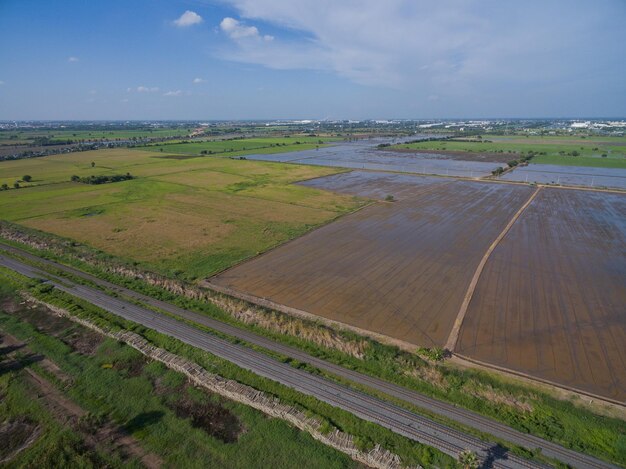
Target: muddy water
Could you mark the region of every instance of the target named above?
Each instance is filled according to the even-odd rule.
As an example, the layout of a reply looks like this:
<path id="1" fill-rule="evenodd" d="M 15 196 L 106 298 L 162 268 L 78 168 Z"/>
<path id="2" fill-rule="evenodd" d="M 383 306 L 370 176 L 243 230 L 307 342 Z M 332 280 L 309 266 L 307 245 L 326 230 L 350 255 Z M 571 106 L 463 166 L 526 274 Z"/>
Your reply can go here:
<path id="1" fill-rule="evenodd" d="M 621 401 L 626 401 L 626 195 L 555 189 L 543 189 L 494 251 L 485 267 L 464 321 L 457 347 L 458 352 L 480 360 L 509 368 L 575 388 Z"/>
<path id="2" fill-rule="evenodd" d="M 388 150 L 379 150 L 375 147 L 380 143 L 399 143 L 395 140 L 372 139 L 363 141 L 341 143 L 313 150 L 279 154 L 268 154 L 250 155 L 245 158 L 257 160 L 283 162 L 316 165 L 385 171 L 393 171 L 411 173 L 474 177 L 479 177 L 488 175 L 496 168 L 503 165 L 499 163 L 468 161 L 447 158 L 443 155 L 432 153 L 416 153 L 396 152 Z"/>
<path id="3" fill-rule="evenodd" d="M 313 179 L 299 183 L 301 185 L 340 193 L 381 200 L 391 196 L 396 200 L 401 200 L 418 195 L 426 187 L 436 184 L 442 184 L 449 181 L 443 178 L 403 174 L 362 171 L 356 170 L 330 176 Z"/>
<path id="4" fill-rule="evenodd" d="M 477 264 L 487 248 L 530 195 L 532 188 L 526 186 L 480 183 L 399 175 L 373 175 L 362 172 L 315 182 L 320 188 L 326 183 L 335 190 L 353 191 L 358 194 L 398 194 L 398 202 L 376 204 L 312 232 L 287 244 L 212 278 L 212 282 L 321 316 L 412 343 L 427 346 L 444 345 Z"/>
<path id="5" fill-rule="evenodd" d="M 529 164 L 528 166 L 515 168 L 515 169 L 501 177 L 505 180 L 534 183 L 572 185 L 590 187 L 601 187 L 626 189 L 626 169 L 585 167 L 564 166 L 537 164 Z"/>

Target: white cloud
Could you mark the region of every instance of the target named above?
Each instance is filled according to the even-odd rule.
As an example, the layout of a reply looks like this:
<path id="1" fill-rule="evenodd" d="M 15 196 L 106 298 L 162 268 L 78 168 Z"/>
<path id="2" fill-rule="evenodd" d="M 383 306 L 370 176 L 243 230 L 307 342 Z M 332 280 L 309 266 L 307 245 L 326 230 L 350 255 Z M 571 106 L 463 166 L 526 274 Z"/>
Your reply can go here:
<path id="1" fill-rule="evenodd" d="M 265 35 L 261 36 L 257 27 L 253 26 L 246 26 L 236 19 L 230 17 L 226 17 L 221 21 L 220 26 L 221 30 L 227 34 L 231 39 L 238 40 L 247 38 L 258 39 L 262 39 L 266 41 L 271 41 L 275 38 L 270 35 Z"/>
<path id="2" fill-rule="evenodd" d="M 188 27 L 197 24 L 201 23 L 203 21 L 202 17 L 193 11 L 187 10 L 177 19 L 172 22 L 179 27 Z"/>
<path id="3" fill-rule="evenodd" d="M 502 2 L 498 0 L 343 0 L 227 0 L 243 19 L 224 18 L 219 27 L 233 42 L 215 53 L 221 58 L 260 65 L 276 69 L 311 69 L 331 72 L 357 83 L 402 89 L 423 89 L 423 96 L 469 95 L 476 89 L 487 91 L 497 86 L 513 89 L 518 85 L 537 86 L 588 75 L 590 69 L 599 69 L 599 60 L 607 63 L 612 55 L 607 52 L 600 57 L 593 48 L 611 47 L 612 53 L 619 55 L 618 48 L 625 36 L 616 19 L 624 10 L 619 6 L 598 8 L 584 2 L 575 2 L 565 9 L 559 0 L 530 0 L 526 2 Z M 265 41 L 254 22 L 263 22 L 286 32 L 286 38 Z"/>
<path id="4" fill-rule="evenodd" d="M 193 80 L 193 84 L 199 84 L 204 83 L 207 81 L 201 78 L 194 78 Z"/>
<path id="5" fill-rule="evenodd" d="M 159 91 L 159 87 L 148 87 L 141 85 L 136 88 L 136 92 L 145 93 L 157 92 Z"/>
<path id="6" fill-rule="evenodd" d="M 182 91 L 180 90 L 177 90 L 173 91 L 168 91 L 163 94 L 163 96 L 180 96 L 182 95 Z"/>
<path id="7" fill-rule="evenodd" d="M 67 61 L 72 63 L 73 62 L 78 62 L 79 60 L 79 58 L 74 56 L 69 56 L 71 57 L 68 57 Z"/>

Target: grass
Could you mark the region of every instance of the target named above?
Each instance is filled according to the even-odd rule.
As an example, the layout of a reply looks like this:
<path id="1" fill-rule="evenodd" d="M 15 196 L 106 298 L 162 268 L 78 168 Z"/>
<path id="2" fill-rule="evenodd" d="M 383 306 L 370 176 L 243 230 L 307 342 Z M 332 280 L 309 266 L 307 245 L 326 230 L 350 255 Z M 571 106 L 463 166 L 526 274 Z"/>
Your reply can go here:
<path id="1" fill-rule="evenodd" d="M 237 156 L 255 153 L 278 153 L 313 149 L 335 139 L 327 137 L 311 137 L 302 136 L 296 137 L 252 138 L 246 139 L 224 140 L 209 141 L 188 143 L 175 143 L 157 144 L 149 145 L 147 148 L 168 153 L 187 155 L 214 154 L 226 154 L 229 156 Z"/>
<path id="2" fill-rule="evenodd" d="M 138 138 L 151 138 L 185 136 L 194 130 L 190 127 L 168 128 L 154 128 L 132 129 L 123 130 L 119 129 L 112 130 L 100 129 L 86 130 L 40 129 L 26 130 L 22 129 L 8 130 L 0 130 L 0 142 L 8 144 L 22 142 L 29 142 L 39 138 L 46 138 L 52 141 L 83 140 L 99 140 L 101 139 L 110 140 Z"/>
<path id="3" fill-rule="evenodd" d="M 335 408 L 312 397 L 306 396 L 278 383 L 261 377 L 214 356 L 176 340 L 122 319 L 56 290 L 43 293 L 36 285 L 30 290 L 45 301 L 67 309 L 77 316 L 85 318 L 101 326 L 128 329 L 140 334 L 156 345 L 194 361 L 209 370 L 227 378 L 246 384 L 280 398 L 282 402 L 303 408 L 340 429 L 357 437 L 364 448 L 371 448 L 376 442 L 399 455 L 406 464 L 446 467 L 455 467 L 454 461 L 436 450 L 407 439 L 377 425 L 361 420 L 349 413 Z M 80 400 L 81 405 L 89 407 L 89 402 L 101 402 L 108 406 L 119 406 L 119 414 L 113 414 L 116 420 L 128 422 L 132 405 L 141 406 L 140 411 L 144 413 L 153 411 L 152 395 L 146 386 L 130 394 L 123 400 L 114 397 L 125 391 L 119 388 L 121 382 L 101 381 L 98 375 L 91 375 L 85 370 L 81 370 L 86 385 L 94 387 L 89 389 L 81 389 L 78 382 L 73 386 L 72 396 Z M 184 449 L 189 443 L 188 430 L 177 433 L 176 438 L 167 441 L 159 440 L 153 446 L 147 438 L 153 433 L 138 434 L 147 449 L 166 448 L 170 449 L 184 441 Z M 10 282 L 17 288 L 26 288 L 31 283 L 19 275 L 0 267 L 0 277 L 6 283 Z M 292 461 L 286 458 L 282 466 L 278 460 L 279 467 L 295 467 L 299 464 L 305 467 L 321 467 L 294 456 Z M 249 465 L 256 466 L 267 457 L 268 447 L 259 444 L 258 462 L 248 461 Z M 280 435 L 262 428 L 269 440 L 284 446 Z M 59 349 L 58 355 L 50 356 L 56 361 L 70 355 Z M 102 396 L 102 386 L 111 391 L 110 400 Z M 102 373 L 101 361 L 93 372 Z M 32 337 L 37 335 L 30 329 L 25 335 Z M 157 437 L 163 433 L 160 429 L 154 429 Z M 180 455 L 171 459 L 179 464 Z M 2 318 L 0 326 L 5 327 L 6 322 Z M 19 335 L 15 329 L 10 329 L 14 335 Z M 35 343 L 33 348 L 42 353 Z M 107 357 L 106 363 L 111 363 L 111 359 Z M 308 455 L 303 452 L 302 459 Z"/>
<path id="4" fill-rule="evenodd" d="M 103 416 L 128 429 L 141 443 L 145 449 L 161 456 L 167 466 L 188 467 L 301 467 L 331 467 L 336 468 L 357 467 L 355 463 L 346 456 L 317 442 L 310 436 L 277 419 L 269 419 L 254 409 L 184 386 L 186 379 L 182 374 L 167 369 L 159 363 L 145 364 L 140 353 L 127 346 L 108 339 L 98 347 L 94 356 L 87 356 L 76 353 L 60 339 L 41 333 L 30 324 L 8 314 L 0 313 L 0 327 L 18 338 L 29 341 L 29 348 L 52 359 L 72 380 L 72 386 L 65 391 L 70 398 L 93 415 Z M 127 467 L 129 463 L 106 453 L 106 447 L 96 455 L 81 455 L 82 445 L 80 435 L 56 422 L 52 417 L 37 401 L 30 398 L 27 384 L 17 371 L 0 376 L 0 388 L 4 396 L 0 408 L 0 420 L 13 419 L 26 417 L 44 427 L 43 437 L 11 463 L 14 467 L 31 466 L 58 467 L 90 467 L 94 466 Z M 234 415 L 244 429 L 237 441 L 227 443 L 194 426 L 189 419 L 178 417 L 172 406 L 183 399 L 222 407 L 224 411 Z M 138 375 L 129 376 L 125 370 L 130 366 L 140 370 Z M 82 326 L 72 325 L 80 333 Z M 136 461 L 129 467 L 141 467 Z M 161 383 L 157 393 L 155 382 Z"/>
<path id="5" fill-rule="evenodd" d="M 297 181 L 337 173 L 336 169 L 210 157 L 201 157 L 182 160 L 161 158 L 161 153 L 117 149 L 59 155 L 35 159 L 2 162 L 0 182 L 10 182 L 28 173 L 34 179 L 19 190 L 0 191 L 0 211 L 2 218 L 76 240 L 110 253 L 142 264 L 161 273 L 183 275 L 187 280 L 206 276 L 304 233 L 360 206 L 364 200 L 292 184 Z M 70 177 L 107 176 L 131 172 L 137 179 L 93 186 L 69 182 Z"/>
<path id="6" fill-rule="evenodd" d="M 457 141 L 453 140 L 437 141 L 427 141 L 395 145 L 399 148 L 420 150 L 459 151 L 474 153 L 485 152 L 511 154 L 510 159 L 515 159 L 517 155 L 526 154 L 533 152 L 537 155 L 532 159 L 532 163 L 580 166 L 591 166 L 613 168 L 626 168 L 626 146 L 623 138 L 607 137 L 589 137 L 585 139 L 579 139 L 564 137 L 529 137 L 517 136 L 507 137 L 484 135 L 482 141 Z"/>
<path id="7" fill-rule="evenodd" d="M 626 169 L 626 159 L 620 159 L 616 157 L 599 158 L 595 156 L 579 156 L 575 157 L 571 156 L 553 155 L 540 155 L 532 158 L 532 163 L 539 164 L 543 164 L 567 166 L 590 167 L 612 168 L 619 169 Z"/>
<path id="8" fill-rule="evenodd" d="M 236 325 L 302 350 L 329 361 L 370 375 L 379 377 L 417 391 L 491 417 L 524 432 L 528 432 L 571 448 L 622 464 L 626 461 L 626 431 L 621 420 L 596 414 L 582 407 L 574 400 L 560 400 L 537 388 L 526 386 L 490 373 L 472 370 L 460 370 L 446 364 L 430 364 L 415 355 L 369 340 L 363 358 L 359 359 L 335 349 L 319 345 L 309 340 L 293 336 L 293 332 L 271 329 L 239 322 L 228 313 L 205 301 L 198 301 L 172 294 L 138 280 L 106 273 L 88 264 L 72 261 L 72 257 L 64 257 L 65 262 L 103 278 L 149 295 Z M 335 331 L 347 341 L 364 339 L 348 332 Z M 80 256 L 91 257 L 82 250 Z M 116 261 L 108 259 L 109 264 Z"/>

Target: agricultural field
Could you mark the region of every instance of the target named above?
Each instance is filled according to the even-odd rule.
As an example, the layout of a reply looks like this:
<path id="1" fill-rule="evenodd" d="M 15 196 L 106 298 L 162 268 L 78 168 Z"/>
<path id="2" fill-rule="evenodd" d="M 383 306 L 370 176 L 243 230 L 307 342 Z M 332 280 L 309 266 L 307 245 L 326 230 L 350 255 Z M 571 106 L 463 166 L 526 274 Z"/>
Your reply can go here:
<path id="1" fill-rule="evenodd" d="M 89 130 L 70 129 L 66 130 L 60 128 L 48 129 L 26 129 L 22 128 L 18 129 L 0 130 L 0 144 L 4 145 L 11 144 L 9 145 L 28 143 L 32 142 L 38 139 L 46 139 L 52 142 L 64 142 L 69 140 L 76 141 L 83 140 L 87 141 L 98 140 L 126 140 L 135 138 L 139 139 L 146 138 L 160 138 L 180 136 L 186 136 L 195 129 L 192 125 L 188 127 L 164 128 L 120 129 L 111 130 L 102 128 Z"/>
<path id="2" fill-rule="evenodd" d="M 532 161 L 530 164 L 516 167 L 510 171 L 498 177 L 503 180 L 531 183 L 552 184 L 574 186 L 583 186 L 597 188 L 609 188 L 626 190 L 626 168 L 589 167 L 545 164 L 536 164 Z"/>
<path id="3" fill-rule="evenodd" d="M 476 359 L 622 402 L 626 401 L 626 317 L 624 313 L 626 298 L 626 195 L 544 188 L 492 253 L 481 276 L 461 330 L 456 352 Z"/>
<path id="4" fill-rule="evenodd" d="M 377 171 L 388 171 L 421 174 L 432 174 L 448 176 L 478 177 L 490 175 L 494 169 L 505 166 L 504 162 L 481 160 L 481 158 L 461 158 L 455 159 L 431 152 L 427 153 L 420 153 L 401 151 L 377 151 L 376 142 L 384 142 L 395 141 L 389 138 L 384 140 L 379 139 L 374 141 L 367 140 L 344 142 L 326 147 L 292 153 L 252 155 L 248 158 L 265 161 L 277 161 L 301 164 L 340 167 L 352 169 L 365 169 Z"/>
<path id="5" fill-rule="evenodd" d="M 325 318 L 412 344 L 430 347 L 444 346 L 476 266 L 487 248 L 534 190 L 527 186 L 453 181 L 439 178 L 371 173 L 351 173 L 310 182 L 315 186 L 338 190 L 342 183 L 358 195 L 395 194 L 393 180 L 399 180 L 398 201 L 376 204 L 312 232 L 285 245 L 209 279 L 210 283 L 263 298 Z M 407 181 L 412 178 L 412 187 L 409 191 Z"/>
<path id="6" fill-rule="evenodd" d="M 534 152 L 533 163 L 578 166 L 591 166 L 613 168 L 626 168 L 626 140 L 622 137 L 577 137 L 501 136 L 483 135 L 482 139 L 464 140 L 427 141 L 396 145 L 386 148 L 391 150 L 424 152 L 433 151 L 447 155 L 452 158 L 492 158 L 504 162 L 515 159 L 522 155 Z"/>
<path id="7" fill-rule="evenodd" d="M 7 183 L 11 187 L 18 178 L 22 188 L 0 191 L 0 218 L 73 239 L 126 259 L 139 262 L 159 272 L 191 279 L 212 274 L 248 257 L 253 256 L 360 206 L 364 201 L 353 197 L 292 184 L 297 181 L 337 173 L 338 169 L 290 165 L 214 157 L 179 159 L 164 158 L 167 154 L 137 150 L 116 149 L 58 155 L 35 159 L 0 162 L 0 184 Z M 70 182 L 70 176 L 113 175 L 130 173 L 135 179 L 117 183 L 93 185 Z M 33 176 L 30 182 L 22 181 L 24 175 Z"/>
<path id="8" fill-rule="evenodd" d="M 324 445 L 280 420 L 267 418 L 260 412 L 191 385 L 184 375 L 168 369 L 160 363 L 146 360 L 138 351 L 58 316 L 43 306 L 31 306 L 12 296 L 4 283 L 0 285 L 0 429 L 0 460 L 9 467 L 104 467 L 117 468 L 200 467 L 222 467 L 245 468 L 254 466 L 296 468 L 312 465 L 316 467 L 348 468 L 358 466 L 350 458 Z"/>
<path id="9" fill-rule="evenodd" d="M 301 136 L 295 137 L 252 138 L 244 139 L 227 139 L 223 140 L 177 143 L 152 144 L 147 147 L 151 150 L 160 151 L 183 156 L 188 155 L 197 156 L 203 154 L 226 154 L 229 156 L 235 156 L 244 155 L 252 153 L 280 153 L 313 149 L 320 147 L 325 143 L 337 140 L 337 138 L 325 137 L 314 137 Z"/>

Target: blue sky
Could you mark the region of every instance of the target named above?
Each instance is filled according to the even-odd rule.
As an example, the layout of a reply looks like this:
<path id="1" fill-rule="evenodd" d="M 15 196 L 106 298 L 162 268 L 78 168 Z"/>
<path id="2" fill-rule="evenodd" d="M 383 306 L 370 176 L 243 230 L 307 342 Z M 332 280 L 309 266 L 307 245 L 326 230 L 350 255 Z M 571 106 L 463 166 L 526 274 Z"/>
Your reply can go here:
<path id="1" fill-rule="evenodd" d="M 236 0 L 213 1 L 133 0 L 88 1 L 0 0 L 0 119 L 209 119 L 507 117 L 614 117 L 626 116 L 626 0 L 529 0 L 516 2 L 505 0 Z"/>

